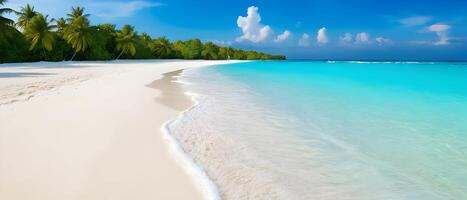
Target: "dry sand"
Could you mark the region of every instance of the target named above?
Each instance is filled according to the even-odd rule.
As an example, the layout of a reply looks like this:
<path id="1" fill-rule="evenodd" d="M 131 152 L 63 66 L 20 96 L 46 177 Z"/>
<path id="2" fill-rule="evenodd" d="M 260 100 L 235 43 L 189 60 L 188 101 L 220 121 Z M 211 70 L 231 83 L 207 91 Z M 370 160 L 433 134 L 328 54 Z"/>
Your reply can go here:
<path id="1" fill-rule="evenodd" d="M 17 64 L 0 65 L 0 199 L 11 200 L 46 200 L 83 199 L 89 200 L 146 199 L 202 199 L 206 197 L 199 188 L 197 181 L 178 165 L 169 151 L 169 141 L 164 138 L 160 130 L 163 123 L 176 117 L 182 111 L 192 104 L 183 94 L 180 85 L 172 82 L 173 76 L 179 74 L 181 69 L 226 63 L 235 61 L 124 61 L 122 62 L 76 62 Z"/>

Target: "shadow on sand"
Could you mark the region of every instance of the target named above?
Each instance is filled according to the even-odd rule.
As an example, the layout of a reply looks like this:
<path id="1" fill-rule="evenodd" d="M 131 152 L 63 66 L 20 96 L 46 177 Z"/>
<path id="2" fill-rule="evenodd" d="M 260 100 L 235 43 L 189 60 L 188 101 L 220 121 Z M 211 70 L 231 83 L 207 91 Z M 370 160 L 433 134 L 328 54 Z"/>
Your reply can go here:
<path id="1" fill-rule="evenodd" d="M 32 77 L 47 76 L 56 75 L 53 73 L 31 73 L 13 72 L 0 72 L 0 78 L 15 78 L 28 77 Z"/>

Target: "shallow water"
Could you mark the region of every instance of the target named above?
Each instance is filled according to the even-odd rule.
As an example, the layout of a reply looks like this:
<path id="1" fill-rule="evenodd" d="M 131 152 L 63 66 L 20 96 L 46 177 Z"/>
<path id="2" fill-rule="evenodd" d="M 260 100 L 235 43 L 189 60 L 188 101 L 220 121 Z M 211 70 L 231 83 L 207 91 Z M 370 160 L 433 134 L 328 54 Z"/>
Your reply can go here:
<path id="1" fill-rule="evenodd" d="M 287 62 L 255 62 L 225 65 L 189 70 L 183 73 L 181 80 L 188 83 L 185 89 L 196 97 L 198 104 L 169 128 L 174 137 L 178 139 L 184 149 L 202 167 L 218 187 L 222 197 L 226 199 L 449 199 L 467 199 L 467 63 L 343 62 Z"/>

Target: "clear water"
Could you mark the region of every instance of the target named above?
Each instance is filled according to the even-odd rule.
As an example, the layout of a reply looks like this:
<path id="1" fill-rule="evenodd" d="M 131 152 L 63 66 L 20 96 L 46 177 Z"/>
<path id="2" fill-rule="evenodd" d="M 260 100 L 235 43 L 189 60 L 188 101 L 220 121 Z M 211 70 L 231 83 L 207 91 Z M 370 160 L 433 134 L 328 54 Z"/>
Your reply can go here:
<path id="1" fill-rule="evenodd" d="M 418 199 L 428 200 L 467 199 L 467 63 L 445 63 L 309 62 L 282 62 L 253 62 L 210 67 L 185 71 L 180 80 L 187 82 L 186 90 L 195 95 L 198 104 L 171 126 L 170 130 L 184 148 L 206 172 L 218 187 L 222 198 L 227 199 Z"/>

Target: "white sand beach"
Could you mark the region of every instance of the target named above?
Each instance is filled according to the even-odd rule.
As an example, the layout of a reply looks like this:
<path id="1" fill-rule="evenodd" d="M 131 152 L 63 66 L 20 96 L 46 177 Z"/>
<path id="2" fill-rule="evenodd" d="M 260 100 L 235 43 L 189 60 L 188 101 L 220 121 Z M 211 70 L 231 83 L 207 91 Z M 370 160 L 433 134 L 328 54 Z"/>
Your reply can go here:
<path id="1" fill-rule="evenodd" d="M 42 199 L 52 200 L 75 199 L 98 200 L 113 199 L 201 199 L 205 197 L 196 180 L 176 162 L 170 151 L 169 141 L 164 138 L 161 132 L 161 124 L 177 117 L 180 111 L 188 107 L 187 98 L 177 86 L 169 78 L 161 79 L 164 73 L 175 72 L 168 75 L 176 75 L 178 70 L 209 65 L 221 64 L 236 61 L 121 61 L 119 62 L 75 62 L 12 64 L 0 65 L 0 199 L 11 200 Z"/>

